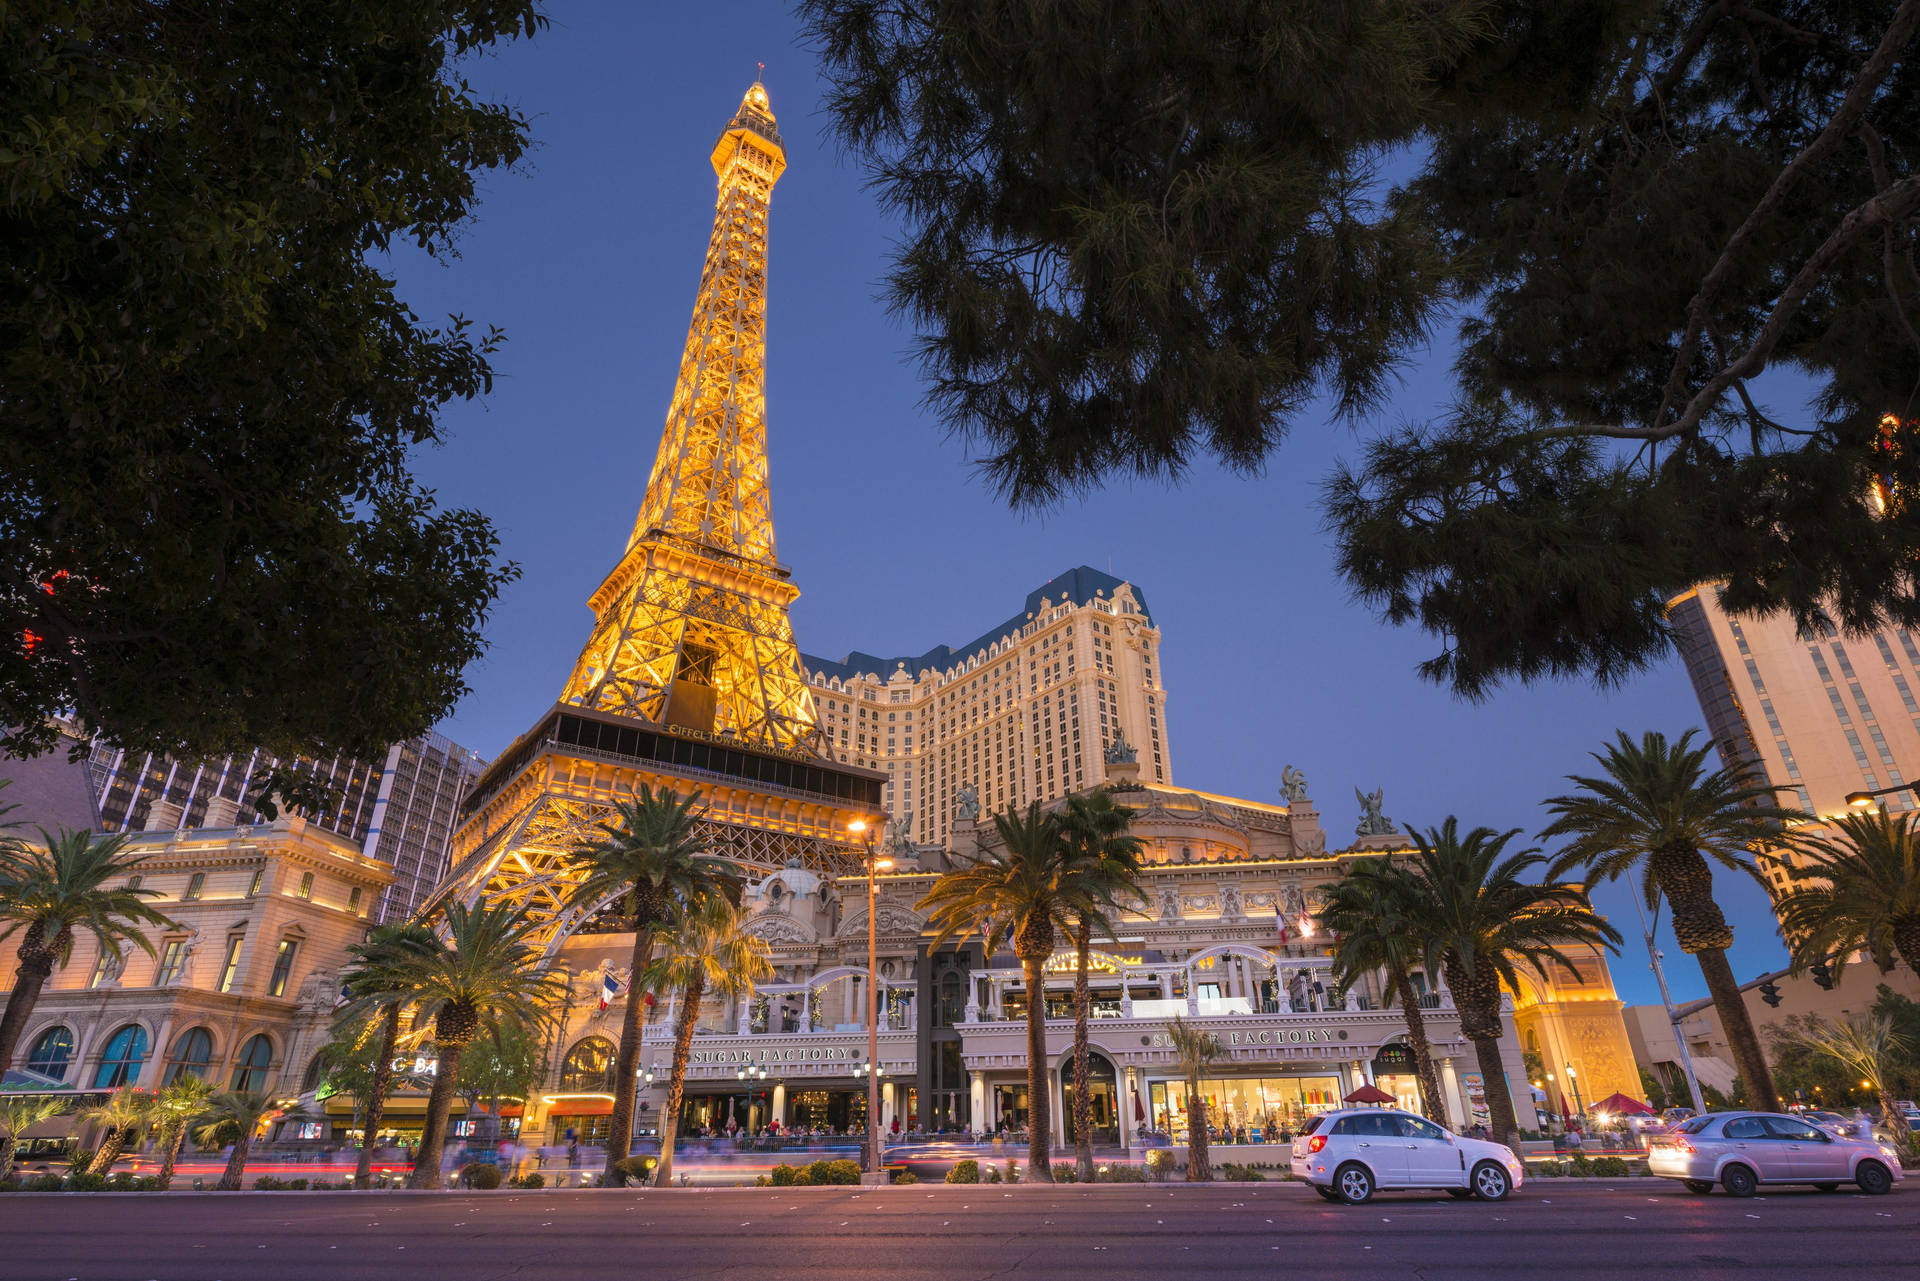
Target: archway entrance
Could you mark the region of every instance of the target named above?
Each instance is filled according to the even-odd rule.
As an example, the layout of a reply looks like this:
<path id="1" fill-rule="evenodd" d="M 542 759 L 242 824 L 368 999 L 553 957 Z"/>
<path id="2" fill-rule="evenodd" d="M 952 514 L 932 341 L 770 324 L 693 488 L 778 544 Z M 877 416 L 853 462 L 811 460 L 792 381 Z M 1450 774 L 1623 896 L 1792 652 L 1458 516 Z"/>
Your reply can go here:
<path id="1" fill-rule="evenodd" d="M 1119 1140 L 1119 1124 L 1117 1078 L 1114 1066 L 1100 1051 L 1089 1049 L 1089 1114 L 1091 1137 L 1095 1144 L 1117 1144 Z M 1076 1143 L 1073 1056 L 1069 1053 L 1062 1058 L 1060 1072 L 1063 1112 L 1062 1127 L 1067 1144 Z"/>

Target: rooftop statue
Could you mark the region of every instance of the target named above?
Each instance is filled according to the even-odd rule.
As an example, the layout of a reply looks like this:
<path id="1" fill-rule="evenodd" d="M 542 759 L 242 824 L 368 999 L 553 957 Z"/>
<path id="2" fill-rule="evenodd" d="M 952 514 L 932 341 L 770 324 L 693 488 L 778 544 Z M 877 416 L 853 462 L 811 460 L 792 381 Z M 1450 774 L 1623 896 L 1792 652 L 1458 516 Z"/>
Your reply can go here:
<path id="1" fill-rule="evenodd" d="M 963 821 L 977 821 L 982 813 L 978 793 L 970 782 L 962 785 L 957 794 L 956 803 L 957 818 Z"/>
<path id="2" fill-rule="evenodd" d="M 1365 836 L 1396 834 L 1399 830 L 1393 821 L 1382 813 L 1384 788 L 1376 789 L 1371 793 L 1363 793 L 1356 787 L 1355 793 L 1361 807 L 1361 818 L 1355 829 L 1356 835 Z"/>
<path id="3" fill-rule="evenodd" d="M 1303 772 L 1289 763 L 1282 770 L 1280 793 L 1289 805 L 1309 804 L 1307 792 L 1307 779 Z"/>
<path id="4" fill-rule="evenodd" d="M 1123 731 L 1119 731 L 1113 740 L 1108 743 L 1104 750 L 1104 762 L 1110 765 L 1137 763 L 1137 751 L 1127 740 Z"/>

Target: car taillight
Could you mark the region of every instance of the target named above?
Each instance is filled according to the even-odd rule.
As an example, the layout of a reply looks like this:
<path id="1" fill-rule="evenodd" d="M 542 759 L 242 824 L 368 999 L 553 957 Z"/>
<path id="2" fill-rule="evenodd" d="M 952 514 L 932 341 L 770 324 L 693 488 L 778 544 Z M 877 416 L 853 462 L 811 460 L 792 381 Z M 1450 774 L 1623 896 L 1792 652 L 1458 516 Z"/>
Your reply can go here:
<path id="1" fill-rule="evenodd" d="M 1684 1137 L 1673 1136 L 1668 1141 L 1672 1147 L 1684 1153 L 1692 1154 L 1696 1149 Z"/>
<path id="2" fill-rule="evenodd" d="M 1325 1135 L 1317 1135 L 1310 1138 L 1308 1145 L 1309 1153 L 1317 1153 L 1323 1150 L 1327 1141 Z"/>

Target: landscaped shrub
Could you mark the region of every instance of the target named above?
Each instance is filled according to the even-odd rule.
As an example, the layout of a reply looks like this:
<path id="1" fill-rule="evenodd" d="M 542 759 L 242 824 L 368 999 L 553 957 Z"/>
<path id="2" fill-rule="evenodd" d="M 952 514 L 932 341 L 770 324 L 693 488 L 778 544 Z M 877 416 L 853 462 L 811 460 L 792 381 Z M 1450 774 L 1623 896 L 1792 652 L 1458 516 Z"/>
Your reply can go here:
<path id="1" fill-rule="evenodd" d="M 976 1184 L 981 1182 L 981 1168 L 978 1160 L 966 1159 L 958 1162 L 945 1176 L 945 1182 L 952 1184 Z"/>
<path id="2" fill-rule="evenodd" d="M 286 1190 L 299 1191 L 304 1191 L 309 1189 L 310 1185 L 310 1180 L 306 1178 L 295 1178 L 288 1181 L 286 1185 Z"/>
<path id="3" fill-rule="evenodd" d="M 88 1148 L 75 1149 L 69 1156 L 68 1161 L 69 1171 L 75 1173 L 85 1172 L 96 1156 L 96 1150 Z"/>
<path id="4" fill-rule="evenodd" d="M 1583 1154 L 1576 1154 L 1568 1160 L 1566 1173 L 1571 1176 L 1590 1176 L 1593 1172 L 1593 1161 Z"/>
<path id="5" fill-rule="evenodd" d="M 65 1187 L 65 1181 L 58 1175 L 47 1174 L 38 1176 L 29 1180 L 23 1185 L 24 1190 L 44 1192 L 51 1191 L 62 1191 Z"/>
<path id="6" fill-rule="evenodd" d="M 66 1190 L 73 1191 L 100 1191 L 105 1189 L 106 1181 L 103 1176 L 83 1173 L 69 1175 L 66 1181 Z"/>
<path id="7" fill-rule="evenodd" d="M 1005 1173 L 1005 1181 L 1010 1184 L 1018 1183 L 1020 1170 L 1017 1160 L 1010 1159 L 1006 1162 Z"/>
<path id="8" fill-rule="evenodd" d="M 777 1164 L 771 1172 L 770 1180 L 771 1186 L 782 1187 L 795 1186 L 801 1173 L 799 1169 L 789 1164 Z"/>
<path id="9" fill-rule="evenodd" d="M 1626 1177 L 1631 1173 L 1628 1164 L 1623 1158 L 1616 1156 L 1604 1156 L 1592 1160 L 1591 1171 L 1596 1177 Z"/>
<path id="10" fill-rule="evenodd" d="M 624 1186 L 629 1182 L 636 1182 L 643 1185 L 649 1182 L 658 1163 L 657 1158 L 652 1156 L 630 1156 L 614 1162 L 612 1167 L 617 1180 L 613 1186 Z"/>
<path id="11" fill-rule="evenodd" d="M 988 1166 L 985 1170 L 986 1177 L 984 1181 L 990 1184 L 1000 1184 L 1003 1180 L 1001 1171 L 998 1167 Z"/>
<path id="12" fill-rule="evenodd" d="M 902 1169 L 893 1172 L 890 1182 L 894 1185 L 907 1185 L 918 1184 L 921 1180 L 911 1171 Z"/>
<path id="13" fill-rule="evenodd" d="M 1063 1162 L 1052 1165 L 1051 1170 L 1054 1183 L 1073 1183 L 1077 1181 L 1077 1165 L 1070 1162 Z"/>
<path id="14" fill-rule="evenodd" d="M 277 1177 L 269 1175 L 262 1175 L 255 1180 L 252 1186 L 254 1190 L 267 1191 L 285 1190 L 288 1186 L 286 1182 Z"/>
<path id="15" fill-rule="evenodd" d="M 839 1160 L 817 1160 L 805 1167 L 795 1183 L 813 1186 L 838 1185 L 857 1185 L 860 1181 L 860 1167 L 855 1161 L 843 1159 Z"/>
<path id="16" fill-rule="evenodd" d="M 543 1175 L 537 1172 L 531 1172 L 510 1181 L 510 1186 L 518 1188 L 533 1190 L 542 1189 L 545 1185 L 545 1180 Z"/>
<path id="17" fill-rule="evenodd" d="M 480 1190 L 491 1190 L 499 1188 L 502 1182 L 502 1175 L 497 1165 L 483 1162 L 471 1162 L 462 1168 L 460 1177 L 463 1184 L 468 1187 Z"/>
<path id="18" fill-rule="evenodd" d="M 1163 1148 L 1156 1148 L 1148 1151 L 1144 1159 L 1144 1165 L 1149 1176 L 1156 1180 L 1163 1177 L 1173 1169 L 1174 1159 L 1171 1150 Z"/>
<path id="19" fill-rule="evenodd" d="M 1221 1168 L 1225 1180 L 1238 1182 L 1251 1181 L 1266 1181 L 1266 1176 L 1258 1170 L 1250 1166 L 1234 1163 L 1225 1163 Z"/>
<path id="20" fill-rule="evenodd" d="M 1099 1168 L 1096 1172 L 1096 1182 L 1121 1183 L 1141 1183 L 1145 1181 L 1145 1173 L 1139 1166 L 1118 1163 Z"/>

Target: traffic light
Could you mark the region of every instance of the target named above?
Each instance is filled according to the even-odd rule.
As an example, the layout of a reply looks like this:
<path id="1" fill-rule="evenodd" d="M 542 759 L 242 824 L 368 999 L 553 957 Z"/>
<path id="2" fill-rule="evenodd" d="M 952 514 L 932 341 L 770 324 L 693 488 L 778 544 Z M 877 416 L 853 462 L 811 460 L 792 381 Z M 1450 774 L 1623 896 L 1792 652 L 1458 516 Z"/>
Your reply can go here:
<path id="1" fill-rule="evenodd" d="M 1823 989 L 1830 990 L 1834 989 L 1834 984 L 1831 972 L 1827 962 L 1814 963 L 1809 969 L 1814 982 Z"/>
<path id="2" fill-rule="evenodd" d="M 1769 1006 L 1778 1007 L 1782 999 L 1776 982 L 1770 980 L 1760 984 L 1758 989 L 1763 999 Z"/>

